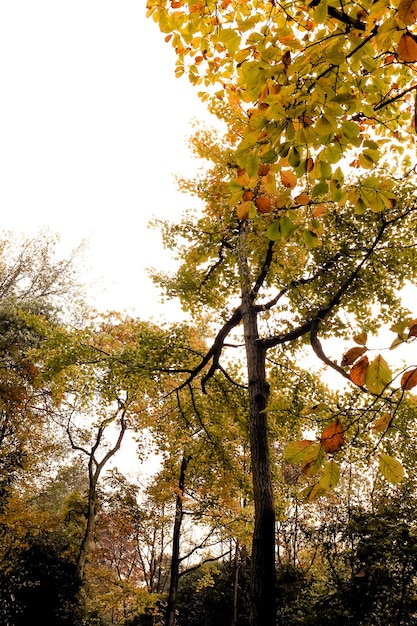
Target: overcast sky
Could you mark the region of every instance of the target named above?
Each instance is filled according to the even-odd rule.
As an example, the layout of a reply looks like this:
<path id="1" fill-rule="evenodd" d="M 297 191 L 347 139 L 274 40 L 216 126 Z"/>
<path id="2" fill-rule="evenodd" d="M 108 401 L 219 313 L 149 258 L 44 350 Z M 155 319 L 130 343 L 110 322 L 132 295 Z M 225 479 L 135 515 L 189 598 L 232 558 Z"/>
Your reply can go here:
<path id="1" fill-rule="evenodd" d="M 191 131 L 191 119 L 206 117 L 205 109 L 187 80 L 174 78 L 175 54 L 153 21 L 145 19 L 145 0 L 21 0 L 0 3 L 0 173 L 0 200 L 3 229 L 31 233 L 45 227 L 61 235 L 64 247 L 75 246 L 86 237 L 90 243 L 85 272 L 86 281 L 102 279 L 94 289 L 96 305 L 102 309 L 133 310 L 144 318 L 163 312 L 145 274 L 146 266 L 165 266 L 170 262 L 162 255 L 158 234 L 147 230 L 147 224 L 153 215 L 178 219 L 182 211 L 195 202 L 176 191 L 173 173 L 190 173 L 198 166 L 190 157 L 186 140 Z"/>

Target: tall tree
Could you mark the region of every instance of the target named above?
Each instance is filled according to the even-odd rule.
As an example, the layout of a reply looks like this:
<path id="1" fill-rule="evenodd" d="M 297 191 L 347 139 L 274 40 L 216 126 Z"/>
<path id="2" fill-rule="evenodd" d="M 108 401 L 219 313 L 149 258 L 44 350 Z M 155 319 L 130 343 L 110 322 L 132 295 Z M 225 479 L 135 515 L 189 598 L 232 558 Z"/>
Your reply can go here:
<path id="1" fill-rule="evenodd" d="M 240 299 L 240 303 L 221 330 L 205 360 L 216 370 L 226 337 L 240 321 L 243 325 L 247 359 L 253 480 L 256 513 L 253 546 L 253 624 L 271 625 L 275 622 L 273 545 L 274 529 L 274 506 L 267 433 L 268 387 L 264 364 L 268 351 L 309 337 L 312 348 L 321 360 L 344 372 L 324 354 L 319 335 L 341 334 L 351 312 L 353 325 L 376 328 L 365 308 L 364 295 L 370 302 L 395 309 L 388 295 L 413 273 L 410 257 L 401 240 L 413 226 L 414 200 L 400 190 L 415 169 L 405 147 L 413 149 L 416 141 L 409 122 L 414 109 L 416 45 L 415 34 L 417 15 L 411 2 L 401 0 L 391 3 L 322 1 L 306 4 L 297 0 L 283 4 L 272 0 L 224 1 L 148 0 L 148 14 L 157 22 L 177 53 L 177 76 L 186 72 L 204 99 L 219 100 L 229 109 L 229 150 L 219 179 L 227 184 L 218 185 L 218 168 L 193 190 L 209 203 L 205 218 L 181 230 L 193 252 L 182 252 L 183 264 L 174 283 L 165 280 L 170 292 L 190 301 L 192 284 L 201 304 Z M 379 395 L 389 381 L 390 373 L 380 376 L 381 360 L 373 368 L 379 372 L 372 390 Z M 260 319 L 275 310 L 279 319 L 267 333 L 259 327 Z M 331 464 L 325 480 L 334 485 L 337 472 Z M 396 260 L 389 252 L 394 244 L 401 246 Z M 219 149 L 212 143 L 211 157 L 218 162 Z M 310 459 L 310 468 L 317 464 L 317 456 Z M 371 288 L 371 271 L 376 275 Z"/>
<path id="2" fill-rule="evenodd" d="M 396 199 L 377 210 L 354 212 L 348 201 L 343 205 L 337 201 L 321 202 L 300 195 L 290 199 L 294 206 L 290 211 L 281 208 L 280 189 L 269 188 L 270 165 L 257 164 L 254 178 L 269 189 L 268 195 L 257 183 L 252 187 L 251 174 L 239 167 L 234 146 L 246 128 L 245 116 L 218 106 L 217 111 L 228 122 L 228 135 L 224 141 L 200 132 L 194 142 L 196 153 L 212 162 L 212 166 L 196 181 L 182 183 L 184 187 L 206 203 L 201 216 L 186 217 L 180 225 L 162 225 L 164 240 L 180 259 L 179 271 L 173 276 L 161 275 L 155 277 L 169 294 L 180 298 L 185 309 L 202 315 L 211 309 L 221 323 L 210 348 L 190 375 L 190 380 L 201 374 L 203 389 L 216 370 L 225 371 L 224 354 L 230 346 L 230 338 L 241 323 L 246 357 L 250 440 L 255 511 L 255 525 L 252 544 L 252 588 L 253 624 L 272 626 L 275 622 L 275 507 L 268 423 L 270 397 L 269 362 L 275 362 L 281 372 L 281 388 L 285 389 L 286 365 L 301 354 L 302 346 L 308 342 L 316 356 L 346 379 L 353 381 L 375 400 L 380 411 L 394 401 L 387 388 L 393 377 L 380 356 L 369 365 L 367 356 L 363 372 L 367 381 L 358 379 L 338 364 L 338 354 L 331 358 L 325 354 L 323 338 L 346 337 L 363 329 L 375 332 L 382 324 L 395 319 L 402 309 L 398 290 L 412 274 L 416 259 L 413 233 L 416 223 L 416 209 L 412 189 L 403 183 L 391 188 Z M 349 428 L 349 421 L 342 423 L 340 411 L 335 403 L 327 415 L 328 427 L 322 431 L 317 442 L 298 442 L 288 453 L 288 460 L 300 459 L 303 463 L 303 471 L 309 475 L 317 474 L 328 456 L 340 450 Z M 229 174 L 232 168 L 239 168 L 238 185 L 245 187 L 246 198 L 268 198 L 267 204 L 257 203 L 257 210 L 249 214 L 233 210 L 236 185 Z M 312 495 L 337 484 L 339 469 L 333 458 L 328 458 L 320 480 L 310 489 Z M 284 177 L 281 188 L 296 187 Z"/>

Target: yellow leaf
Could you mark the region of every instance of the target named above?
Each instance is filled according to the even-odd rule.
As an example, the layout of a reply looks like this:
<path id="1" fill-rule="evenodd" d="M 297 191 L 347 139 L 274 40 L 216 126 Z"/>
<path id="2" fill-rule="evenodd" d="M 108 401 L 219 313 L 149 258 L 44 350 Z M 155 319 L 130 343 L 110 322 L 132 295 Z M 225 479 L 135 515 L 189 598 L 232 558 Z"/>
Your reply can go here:
<path id="1" fill-rule="evenodd" d="M 417 43 L 412 35 L 408 33 L 404 33 L 401 37 L 397 47 L 397 54 L 400 59 L 406 62 L 417 62 Z"/>
<path id="2" fill-rule="evenodd" d="M 414 24 L 417 20 L 417 0 L 400 0 L 398 7 L 398 16 L 407 26 Z"/>
<path id="3" fill-rule="evenodd" d="M 379 458 L 379 468 L 382 474 L 389 482 L 393 483 L 397 483 L 402 481 L 404 477 L 404 469 L 401 464 L 398 460 L 386 454 L 381 454 Z"/>
<path id="4" fill-rule="evenodd" d="M 239 220 L 243 220 L 248 219 L 251 206 L 253 203 L 250 201 L 247 201 L 240 203 L 236 209 L 236 213 Z"/>

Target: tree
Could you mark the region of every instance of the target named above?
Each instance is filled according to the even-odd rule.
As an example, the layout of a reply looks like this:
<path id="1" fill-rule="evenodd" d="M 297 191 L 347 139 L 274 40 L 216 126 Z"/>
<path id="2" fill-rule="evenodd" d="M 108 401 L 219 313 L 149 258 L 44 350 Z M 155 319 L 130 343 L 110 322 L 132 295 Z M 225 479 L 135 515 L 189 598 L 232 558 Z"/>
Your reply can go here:
<path id="1" fill-rule="evenodd" d="M 318 334 L 341 334 L 342 312 L 353 314 L 352 325 L 376 329 L 365 309 L 363 296 L 394 313 L 387 293 L 413 273 L 409 256 L 406 273 L 385 255 L 394 241 L 409 230 L 415 206 L 411 195 L 401 194 L 400 187 L 413 175 L 413 165 L 404 147 L 414 148 L 415 138 L 410 132 L 411 94 L 415 91 L 414 77 L 417 48 L 414 31 L 417 16 L 412 3 L 402 0 L 390 5 L 385 3 L 291 2 L 226 0 L 201 2 L 148 0 L 147 9 L 177 53 L 177 76 L 187 72 L 192 83 L 200 86 L 200 93 L 220 115 L 227 111 L 228 135 L 221 168 L 213 168 L 204 181 L 192 189 L 207 202 L 206 217 L 180 232 L 191 245 L 192 253 L 182 252 L 183 263 L 176 282 L 163 281 L 170 292 L 190 301 L 192 285 L 197 288 L 200 304 L 212 304 L 224 285 L 218 304 L 237 298 L 237 277 L 240 281 L 240 303 L 218 335 L 205 361 L 216 369 L 226 336 L 241 321 L 244 329 L 251 413 L 250 427 L 255 509 L 255 529 L 253 543 L 253 569 L 254 623 L 274 624 L 273 561 L 274 506 L 266 423 L 269 392 L 265 369 L 267 351 L 307 337 L 319 359 L 346 374 L 324 351 Z M 259 319 L 277 307 L 287 322 L 267 333 L 259 328 Z M 219 150 L 213 141 L 205 152 L 219 166 Z M 334 485 L 337 470 L 330 464 L 324 482 Z M 390 374 L 380 377 L 372 390 L 379 395 Z M 310 454 L 310 469 L 316 464 L 320 444 Z M 370 288 L 370 268 L 375 272 L 376 295 Z M 277 289 L 269 298 L 266 287 Z M 380 360 L 373 369 L 382 370 Z"/>
<path id="2" fill-rule="evenodd" d="M 81 289 L 74 273 L 78 250 L 64 260 L 57 259 L 56 250 L 57 238 L 42 233 L 32 239 L 16 239 L 9 233 L 3 233 L 0 242 L 0 466 L 0 510 L 5 506 L 8 492 L 24 468 L 27 480 L 30 465 L 36 471 L 36 466 L 43 458 L 52 456 L 54 445 L 42 437 L 43 430 L 48 428 L 48 400 L 44 390 L 37 386 L 38 366 L 32 352 L 41 345 L 45 335 L 39 325 L 47 324 L 54 326 L 65 315 L 68 320 L 78 318 L 83 310 Z M 69 307 L 67 298 L 72 302 Z"/>
<path id="3" fill-rule="evenodd" d="M 170 294 L 180 297 L 184 307 L 197 315 L 210 307 L 225 322 L 217 332 L 210 348 L 189 378 L 202 374 L 203 388 L 214 372 L 225 367 L 220 360 L 230 345 L 230 336 L 242 322 L 246 356 L 249 403 L 249 425 L 255 510 L 255 526 L 252 549 L 254 624 L 275 624 L 274 579 L 275 507 L 267 424 L 270 410 L 270 385 L 267 379 L 267 363 L 274 362 L 281 375 L 281 394 L 286 387 L 286 369 L 296 360 L 307 340 L 320 360 L 349 380 L 349 373 L 337 363 L 337 356 L 331 359 L 324 353 L 323 338 L 350 336 L 355 328 L 376 331 L 382 324 L 395 319 L 402 306 L 397 291 L 412 274 L 415 261 L 414 241 L 409 236 L 415 225 L 415 208 L 412 191 L 397 189 L 398 205 L 377 213 L 370 211 L 362 215 L 355 214 L 348 205 L 342 207 L 335 203 L 320 205 L 322 237 L 319 245 L 310 247 L 303 236 L 290 226 L 271 239 L 268 235 L 275 224 L 275 215 L 260 213 L 251 220 L 239 218 L 230 208 L 229 163 L 235 158 L 229 142 L 245 128 L 242 122 L 226 117 L 230 123 L 227 142 L 219 147 L 220 140 L 203 133 L 198 134 L 194 142 L 196 153 L 214 162 L 202 179 L 182 184 L 207 203 L 201 217 L 185 218 L 181 225 L 162 225 L 165 243 L 182 259 L 176 276 L 159 275 L 155 278 Z M 353 431 L 355 420 L 350 418 L 348 408 L 340 410 L 334 402 L 330 410 L 319 409 L 319 414 L 327 419 L 328 429 L 321 428 L 317 443 L 309 441 L 299 443 L 287 453 L 288 460 L 302 460 L 304 474 L 316 475 L 328 455 L 339 451 L 351 425 Z M 391 392 L 383 395 L 389 380 L 368 383 L 365 397 L 376 398 L 379 411 L 394 401 Z M 330 457 L 322 478 L 309 491 L 336 486 L 339 469 Z M 312 211 L 311 207 L 297 207 L 301 218 Z M 230 314 L 228 302 L 240 302 Z"/>

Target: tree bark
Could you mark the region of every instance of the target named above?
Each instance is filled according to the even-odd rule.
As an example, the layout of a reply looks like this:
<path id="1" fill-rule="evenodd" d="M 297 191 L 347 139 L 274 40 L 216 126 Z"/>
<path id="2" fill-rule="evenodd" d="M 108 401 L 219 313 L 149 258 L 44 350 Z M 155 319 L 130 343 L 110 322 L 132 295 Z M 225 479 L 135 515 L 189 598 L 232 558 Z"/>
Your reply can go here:
<path id="1" fill-rule="evenodd" d="M 275 510 L 268 438 L 267 417 L 266 409 L 269 396 L 269 387 L 266 377 L 266 351 L 259 340 L 258 321 L 251 285 L 249 267 L 245 250 L 247 226 L 243 224 L 241 232 L 239 256 L 239 265 L 241 280 L 241 306 L 246 352 L 250 412 L 249 417 L 250 442 L 255 515 L 255 522 L 252 546 L 251 571 L 251 605 L 252 609 L 251 620 L 252 626 L 276 626 L 275 547 Z"/>
<path id="2" fill-rule="evenodd" d="M 176 502 L 175 518 L 174 525 L 172 547 L 172 553 L 170 575 L 170 584 L 167 603 L 166 622 L 166 626 L 175 626 L 175 614 L 177 598 L 179 577 L 180 553 L 180 542 L 181 528 L 183 516 L 183 501 L 185 485 L 185 476 L 188 464 L 191 458 L 188 456 L 183 456 L 180 472 Z"/>

